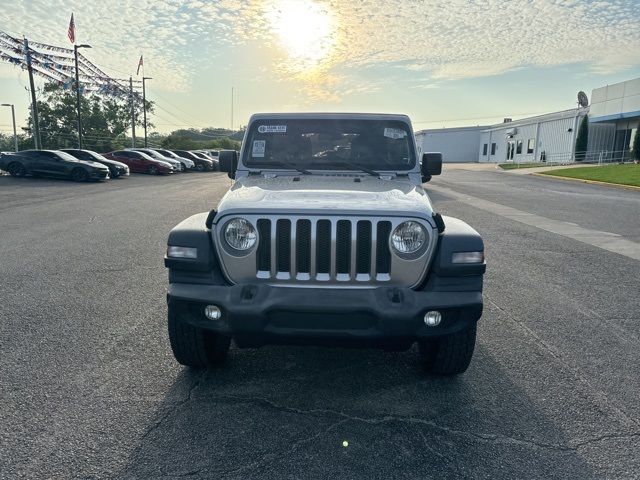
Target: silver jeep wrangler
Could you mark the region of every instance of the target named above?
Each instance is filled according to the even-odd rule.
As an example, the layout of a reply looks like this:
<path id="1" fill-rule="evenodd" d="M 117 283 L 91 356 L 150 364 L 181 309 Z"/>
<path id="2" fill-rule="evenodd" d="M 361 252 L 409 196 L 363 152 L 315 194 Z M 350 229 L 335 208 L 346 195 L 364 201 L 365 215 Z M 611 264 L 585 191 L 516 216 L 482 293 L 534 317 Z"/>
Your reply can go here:
<path id="1" fill-rule="evenodd" d="M 168 321 L 170 343 L 177 362 L 197 368 L 219 363 L 226 358 L 232 337 L 238 347 L 257 347 L 267 344 L 299 344 L 377 347 L 404 351 L 417 342 L 422 364 L 428 372 L 447 375 L 463 373 L 471 362 L 476 338 L 476 326 L 482 312 L 482 287 L 485 268 L 483 239 L 463 221 L 435 213 L 422 184 L 441 172 L 442 155 L 426 152 L 419 160 L 409 118 L 403 115 L 308 113 L 303 114 L 255 114 L 250 119 L 239 156 L 235 151 L 220 151 L 220 169 L 236 180 L 215 210 L 195 215 L 178 224 L 170 233 L 165 263 L 169 270 Z"/>

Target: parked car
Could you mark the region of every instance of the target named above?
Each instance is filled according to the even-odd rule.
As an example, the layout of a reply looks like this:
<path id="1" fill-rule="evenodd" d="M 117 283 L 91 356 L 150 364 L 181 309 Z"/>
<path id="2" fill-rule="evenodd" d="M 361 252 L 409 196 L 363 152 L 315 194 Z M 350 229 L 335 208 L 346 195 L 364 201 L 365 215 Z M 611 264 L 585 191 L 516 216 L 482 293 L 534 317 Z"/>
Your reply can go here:
<path id="1" fill-rule="evenodd" d="M 194 170 L 196 166 L 194 162 L 191 160 L 177 155 L 170 150 L 154 148 L 153 150 L 166 157 L 171 158 L 180 162 L 183 166 L 185 170 Z"/>
<path id="2" fill-rule="evenodd" d="M 60 150 L 69 154 L 80 160 L 92 161 L 100 163 L 108 167 L 111 178 L 118 178 L 124 176 L 128 176 L 130 173 L 129 167 L 124 163 L 108 159 L 96 152 L 90 150 L 78 149 L 62 149 Z"/>
<path id="3" fill-rule="evenodd" d="M 141 152 L 147 155 L 156 160 L 162 161 L 167 163 L 174 167 L 174 171 L 185 171 L 184 167 L 182 163 L 172 158 L 163 155 L 157 152 L 152 149 L 146 148 L 133 148 L 132 151 L 136 151 Z"/>
<path id="4" fill-rule="evenodd" d="M 0 156 L 0 169 L 8 171 L 13 177 L 22 177 L 26 175 L 54 177 L 59 178 L 68 178 L 75 181 L 106 180 L 110 178 L 109 170 L 105 165 L 92 161 L 80 160 L 65 152 L 53 150 L 25 150 L 19 152 Z"/>
<path id="5" fill-rule="evenodd" d="M 404 115 L 321 113 L 254 114 L 249 121 L 241 156 L 234 150 L 220 151 L 220 167 L 236 182 L 211 211 L 193 215 L 177 225 L 169 234 L 165 264 L 169 269 L 168 310 L 169 341 L 175 357 L 181 364 L 197 368 L 224 362 L 232 338 L 239 349 L 281 343 L 379 347 L 394 350 L 408 350 L 416 342 L 424 370 L 441 376 L 464 373 L 472 359 L 483 303 L 484 245 L 480 234 L 462 220 L 437 214 L 422 184 L 442 173 L 441 153 L 417 154 L 410 119 Z M 323 142 L 310 141 L 322 136 Z"/>
<path id="6" fill-rule="evenodd" d="M 214 167 L 213 161 L 209 159 L 204 159 L 195 155 L 191 152 L 184 150 L 171 150 L 177 155 L 189 159 L 193 161 L 197 170 L 200 171 L 213 171 Z"/>
<path id="7" fill-rule="evenodd" d="M 210 160 L 213 164 L 213 170 L 218 171 L 219 171 L 219 164 L 218 159 L 214 158 L 203 152 L 197 151 L 191 151 L 192 154 L 198 157 L 206 160 Z"/>
<path id="8" fill-rule="evenodd" d="M 175 168 L 167 162 L 157 160 L 142 152 L 130 150 L 120 150 L 105 154 L 104 156 L 109 159 L 115 160 L 126 164 L 132 172 L 155 174 L 174 174 Z"/>

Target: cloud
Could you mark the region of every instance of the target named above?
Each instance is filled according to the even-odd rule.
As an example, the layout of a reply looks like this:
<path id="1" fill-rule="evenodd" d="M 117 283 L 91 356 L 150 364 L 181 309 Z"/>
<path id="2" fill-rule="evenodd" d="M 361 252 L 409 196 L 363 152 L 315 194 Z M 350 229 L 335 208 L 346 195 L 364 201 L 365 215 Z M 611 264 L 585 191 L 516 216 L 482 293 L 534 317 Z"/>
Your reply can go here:
<path id="1" fill-rule="evenodd" d="M 321 58 L 300 59 L 299 47 L 281 40 L 288 27 L 277 24 L 279 18 L 285 18 L 290 0 L 140 0 L 133 2 L 103 0 L 74 4 L 78 40 L 96 47 L 86 55 L 111 74 L 125 77 L 134 72 L 140 52 L 145 55 L 145 64 L 157 87 L 177 91 L 186 90 L 203 64 L 211 62 L 222 50 L 252 44 L 268 53 L 270 75 L 277 80 L 299 82 L 302 93 L 312 99 L 336 100 L 342 95 L 377 90 L 386 70 L 378 69 L 379 77 L 368 81 L 362 79 L 361 71 L 377 67 L 423 74 L 415 76 L 416 88 L 430 88 L 447 80 L 496 75 L 519 68 L 582 64 L 597 73 L 613 73 L 640 64 L 640 10 L 635 0 L 580 1 L 576 0 L 470 0 L 389 2 L 385 0 L 297 0 L 312 14 L 300 16 L 302 27 L 289 19 L 293 26 L 303 31 L 313 28 L 313 15 L 322 15 L 323 29 L 316 42 L 326 42 L 326 48 L 320 45 Z M 67 0 L 34 0 L 29 2 L 6 2 L 0 12 L 0 25 L 10 34 L 31 36 L 33 40 L 68 45 L 66 29 L 71 7 Z M 256 68 L 255 75 L 265 75 Z"/>

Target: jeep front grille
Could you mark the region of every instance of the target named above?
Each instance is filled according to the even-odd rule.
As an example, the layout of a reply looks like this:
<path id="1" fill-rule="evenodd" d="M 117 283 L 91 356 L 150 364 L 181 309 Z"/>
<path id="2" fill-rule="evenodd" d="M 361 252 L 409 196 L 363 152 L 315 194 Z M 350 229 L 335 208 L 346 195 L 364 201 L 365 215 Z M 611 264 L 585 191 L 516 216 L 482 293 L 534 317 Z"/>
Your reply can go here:
<path id="1" fill-rule="evenodd" d="M 322 281 L 334 280 L 343 281 L 353 280 L 366 281 L 376 278 L 383 281 L 388 280 L 390 272 L 390 253 L 388 245 L 391 223 L 385 220 L 379 221 L 342 219 L 338 220 L 320 219 L 313 221 L 309 219 L 281 219 L 273 220 L 261 218 L 257 222 L 259 241 L 256 258 L 257 277 L 263 278 L 308 280 L 315 279 Z"/>
<path id="2" fill-rule="evenodd" d="M 284 218 L 277 216 L 267 217 L 255 215 L 243 215 L 257 228 L 258 242 L 254 250 L 245 255 L 238 255 L 219 243 L 218 253 L 226 276 L 234 283 L 248 283 L 257 281 L 294 286 L 363 286 L 390 285 L 415 286 L 423 278 L 437 239 L 433 226 L 421 219 L 413 219 L 421 222 L 429 232 L 428 247 L 419 256 L 412 258 L 403 258 L 390 252 L 389 238 L 393 229 L 408 218 L 396 217 L 358 217 L 288 216 Z M 223 233 L 219 230 L 214 241 L 224 242 Z M 222 226 L 227 222 L 222 221 L 218 224 Z"/>

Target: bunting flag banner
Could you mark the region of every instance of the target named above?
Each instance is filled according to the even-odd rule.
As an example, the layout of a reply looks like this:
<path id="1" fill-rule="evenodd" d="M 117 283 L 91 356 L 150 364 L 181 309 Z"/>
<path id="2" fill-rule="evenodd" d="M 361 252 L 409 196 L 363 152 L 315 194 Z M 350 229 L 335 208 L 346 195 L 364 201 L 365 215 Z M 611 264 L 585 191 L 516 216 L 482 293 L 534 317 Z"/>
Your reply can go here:
<path id="1" fill-rule="evenodd" d="M 13 37 L 0 30 L 0 61 L 11 64 L 22 69 L 26 69 L 30 60 L 33 74 L 66 89 L 72 88 L 74 81 L 73 49 L 65 48 L 36 42 L 32 42 L 25 39 Z M 87 93 L 93 92 L 103 95 L 107 95 L 122 100 L 130 101 L 129 79 L 120 79 L 109 76 L 79 52 L 78 57 L 79 76 L 82 90 Z M 141 104 L 142 100 L 140 93 L 134 90 L 133 95 L 133 101 L 137 104 Z M 133 80 L 133 89 L 140 89 L 142 85 L 142 80 Z M 138 70 L 143 67 L 143 59 L 141 55 Z M 73 24 L 70 22 L 70 31 Z M 75 37 L 75 27 L 73 33 Z"/>
<path id="2" fill-rule="evenodd" d="M 143 57 L 141 54 L 139 61 L 137 69 L 137 71 L 136 75 L 139 75 L 140 68 L 143 67 Z"/>
<path id="3" fill-rule="evenodd" d="M 75 26 L 73 13 L 72 12 L 68 30 L 67 36 L 72 44 L 75 43 Z"/>

